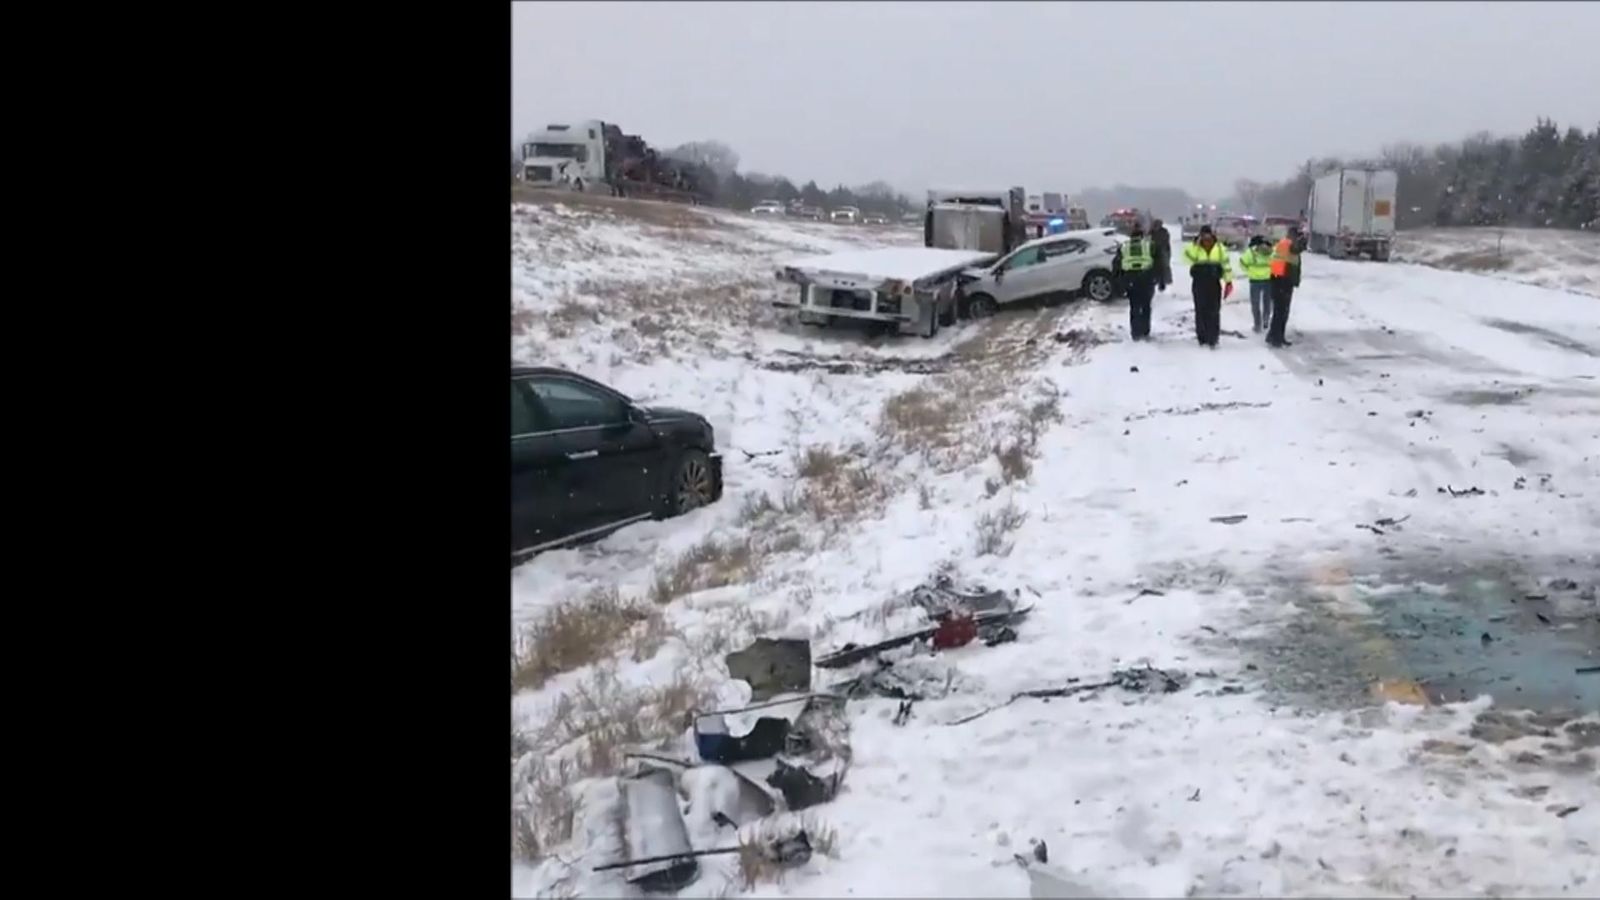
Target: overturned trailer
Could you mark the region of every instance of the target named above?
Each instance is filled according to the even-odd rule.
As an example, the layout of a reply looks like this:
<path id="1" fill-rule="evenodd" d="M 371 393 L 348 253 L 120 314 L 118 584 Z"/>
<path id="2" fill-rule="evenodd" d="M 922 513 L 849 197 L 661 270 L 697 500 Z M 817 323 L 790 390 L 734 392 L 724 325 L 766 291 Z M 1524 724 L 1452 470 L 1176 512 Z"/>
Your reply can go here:
<path id="1" fill-rule="evenodd" d="M 777 270 L 777 280 L 799 287 L 794 293 L 773 302 L 776 307 L 798 310 L 801 323 L 826 326 L 840 319 L 876 322 L 900 332 L 930 337 L 965 315 L 957 276 L 968 268 L 992 262 L 998 254 L 985 251 L 934 248 L 901 247 L 840 253 L 799 259 Z"/>
<path id="2" fill-rule="evenodd" d="M 930 248 L 979 250 L 1002 255 L 1027 241 L 1027 222 L 1024 207 L 1024 191 L 1020 186 L 1007 189 L 935 189 L 929 191 L 924 217 L 924 245 Z"/>

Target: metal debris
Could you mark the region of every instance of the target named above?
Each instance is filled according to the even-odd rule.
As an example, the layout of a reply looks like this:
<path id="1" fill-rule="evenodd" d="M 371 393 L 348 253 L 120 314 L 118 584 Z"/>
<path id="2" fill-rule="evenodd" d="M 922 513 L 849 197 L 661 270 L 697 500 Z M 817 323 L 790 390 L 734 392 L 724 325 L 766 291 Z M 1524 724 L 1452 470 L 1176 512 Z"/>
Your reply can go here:
<path id="1" fill-rule="evenodd" d="M 872 657 L 882 652 L 932 638 L 940 627 L 937 625 L 865 646 L 849 644 L 835 652 L 816 659 L 813 664 L 820 668 L 840 668 Z M 1011 611 L 972 615 L 972 622 L 977 627 L 979 636 L 985 635 L 991 629 L 1006 625 L 1013 625 L 1025 618 L 1032 610 L 1032 605 Z"/>
<path id="2" fill-rule="evenodd" d="M 1448 493 L 1451 497 L 1473 496 L 1482 495 L 1485 493 L 1481 488 L 1474 486 L 1459 491 L 1448 485 L 1436 489 L 1436 493 Z"/>
<path id="3" fill-rule="evenodd" d="M 760 638 L 745 648 L 725 655 L 725 660 L 731 677 L 748 682 L 752 690 L 751 697 L 752 701 L 762 701 L 781 693 L 806 693 L 811 688 L 811 654 L 809 641 L 802 639 L 776 639 Z"/>
<path id="4" fill-rule="evenodd" d="M 1592 666 L 1579 667 L 1575 669 L 1575 674 L 1593 674 L 1600 673 L 1600 665 Z"/>
<path id="5" fill-rule="evenodd" d="M 1573 591 L 1578 589 L 1578 584 L 1573 580 L 1566 578 L 1558 578 L 1549 582 L 1547 586 L 1552 590 L 1561 591 Z"/>
<path id="6" fill-rule="evenodd" d="M 651 768 L 634 777 L 620 779 L 624 806 L 624 840 L 628 861 L 609 868 L 632 868 L 625 880 L 647 891 L 677 891 L 695 881 L 699 874 L 699 866 L 692 854 L 688 833 L 678 803 L 675 777 L 669 769 Z"/>
<path id="7" fill-rule="evenodd" d="M 1210 522 L 1233 525 L 1245 521 L 1248 517 L 1246 514 L 1234 514 L 1230 515 L 1210 517 Z"/>
<path id="8" fill-rule="evenodd" d="M 702 759 L 710 762 L 727 763 L 771 757 L 777 754 L 783 747 L 791 726 L 787 719 L 772 717 L 761 717 L 749 733 L 738 737 L 730 735 L 724 715 L 703 716 L 696 720 L 695 733 L 697 749 Z"/>
<path id="9" fill-rule="evenodd" d="M 1567 816 L 1580 810 L 1581 806 L 1570 806 L 1561 809 L 1555 813 L 1558 818 L 1564 818 Z"/>
<path id="10" fill-rule="evenodd" d="M 891 723 L 896 726 L 904 726 L 911 716 L 913 707 L 915 701 L 910 699 L 900 701 Z"/>

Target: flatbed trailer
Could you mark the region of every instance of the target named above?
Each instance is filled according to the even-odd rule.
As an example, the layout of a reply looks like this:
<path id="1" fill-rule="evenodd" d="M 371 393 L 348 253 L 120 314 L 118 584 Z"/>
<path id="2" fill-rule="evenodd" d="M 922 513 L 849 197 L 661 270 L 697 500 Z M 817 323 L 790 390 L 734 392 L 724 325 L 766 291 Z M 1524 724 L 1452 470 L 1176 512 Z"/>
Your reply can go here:
<path id="1" fill-rule="evenodd" d="M 932 337 L 940 327 L 954 325 L 961 315 L 958 274 L 970 268 L 994 261 L 998 254 L 981 251 L 920 247 L 899 247 L 854 251 L 803 258 L 777 269 L 776 279 L 798 287 L 792 295 L 772 302 L 774 306 L 797 310 L 801 323 L 826 326 L 841 318 L 882 323 L 900 332 Z"/>

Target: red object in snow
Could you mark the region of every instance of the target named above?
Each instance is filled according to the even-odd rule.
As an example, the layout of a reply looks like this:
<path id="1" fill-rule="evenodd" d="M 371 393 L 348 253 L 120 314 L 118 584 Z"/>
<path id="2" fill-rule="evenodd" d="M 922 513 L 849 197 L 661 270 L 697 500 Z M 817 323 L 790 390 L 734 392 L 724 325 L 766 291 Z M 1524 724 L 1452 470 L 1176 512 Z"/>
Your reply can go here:
<path id="1" fill-rule="evenodd" d="M 940 623 L 931 640 L 932 646 L 936 651 L 964 646 L 977 638 L 977 626 L 971 616 L 950 616 Z"/>

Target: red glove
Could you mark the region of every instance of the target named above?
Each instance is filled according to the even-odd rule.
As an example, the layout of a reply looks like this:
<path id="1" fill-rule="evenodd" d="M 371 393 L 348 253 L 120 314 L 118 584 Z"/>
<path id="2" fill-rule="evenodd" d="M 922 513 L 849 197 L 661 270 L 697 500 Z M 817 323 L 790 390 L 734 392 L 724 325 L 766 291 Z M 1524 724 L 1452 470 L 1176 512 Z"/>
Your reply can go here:
<path id="1" fill-rule="evenodd" d="M 1225 285 L 1224 292 L 1224 299 L 1228 299 L 1231 295 L 1233 288 L 1233 284 L 1234 283 L 1230 282 Z"/>

